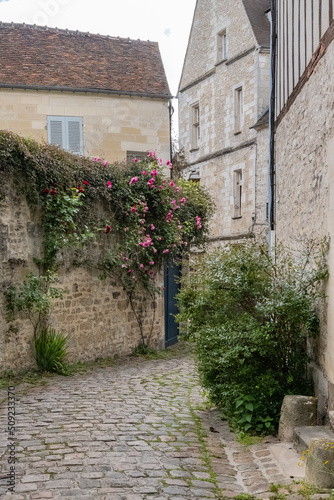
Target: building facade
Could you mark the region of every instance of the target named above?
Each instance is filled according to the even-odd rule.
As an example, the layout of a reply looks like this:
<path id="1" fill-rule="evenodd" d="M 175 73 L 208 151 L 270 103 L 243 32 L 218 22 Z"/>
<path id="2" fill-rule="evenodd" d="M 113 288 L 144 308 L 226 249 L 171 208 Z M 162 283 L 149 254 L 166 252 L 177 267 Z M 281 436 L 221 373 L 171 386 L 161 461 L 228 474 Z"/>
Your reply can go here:
<path id="1" fill-rule="evenodd" d="M 70 151 L 87 156 L 101 156 L 110 162 L 123 160 L 127 157 L 138 156 L 149 150 L 154 150 L 166 161 L 170 156 L 170 118 L 169 101 L 171 97 L 157 42 L 125 39 L 44 27 L 0 23 L 0 128 L 12 131 L 23 136 L 30 136 L 38 141 L 55 143 Z"/>
<path id="2" fill-rule="evenodd" d="M 266 230 L 267 222 L 266 206 L 267 202 L 268 162 L 268 114 L 270 79 L 270 23 L 266 13 L 270 7 L 270 0 L 238 0 L 232 3 L 227 0 L 197 0 L 178 93 L 179 111 L 179 135 L 180 145 L 190 165 L 185 174 L 186 178 L 197 180 L 209 189 L 215 201 L 216 208 L 211 227 L 211 241 L 237 240 L 248 235 Z"/>
<path id="3" fill-rule="evenodd" d="M 333 114 L 334 98 L 334 25 L 333 16 L 334 2 L 330 0 L 277 0 L 277 56 L 275 117 L 276 115 L 275 182 L 276 186 L 275 213 L 276 240 L 285 242 L 291 248 L 301 251 L 305 242 L 315 238 L 323 238 L 329 235 L 332 241 L 329 257 L 329 267 L 330 275 L 327 285 L 327 300 L 318 308 L 321 315 L 321 336 L 314 352 L 315 359 L 311 366 L 319 403 L 320 416 L 326 417 L 326 409 L 334 410 L 334 253 L 333 248 L 334 226 L 334 119 Z"/>

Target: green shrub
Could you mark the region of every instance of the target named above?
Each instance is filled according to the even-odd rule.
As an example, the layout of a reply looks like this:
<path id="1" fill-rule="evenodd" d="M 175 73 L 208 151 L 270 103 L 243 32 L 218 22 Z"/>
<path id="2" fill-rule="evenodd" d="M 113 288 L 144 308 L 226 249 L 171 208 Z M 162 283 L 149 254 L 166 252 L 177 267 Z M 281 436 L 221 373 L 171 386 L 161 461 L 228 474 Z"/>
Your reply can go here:
<path id="1" fill-rule="evenodd" d="M 284 395 L 310 393 L 311 386 L 305 375 L 309 358 L 307 352 L 307 336 L 316 337 L 319 329 L 319 323 L 315 308 L 317 300 L 323 295 L 318 284 L 328 276 L 325 256 L 328 242 L 312 243 L 298 259 L 280 245 L 272 255 L 264 245 L 248 240 L 241 244 L 225 246 L 201 257 L 197 257 L 191 265 L 193 271 L 185 280 L 178 298 L 180 312 L 178 319 L 186 324 L 188 337 L 195 342 L 198 366 L 203 386 L 209 389 L 209 396 L 213 403 L 222 406 L 229 422 L 241 430 L 263 433 L 274 430 L 277 424 L 281 405 Z"/>
<path id="2" fill-rule="evenodd" d="M 42 330 L 41 334 L 35 338 L 35 354 L 36 362 L 40 371 L 63 373 L 64 369 L 63 361 L 67 354 L 67 347 L 66 349 L 67 337 L 63 333 L 57 332 L 53 329 L 49 327 Z"/>

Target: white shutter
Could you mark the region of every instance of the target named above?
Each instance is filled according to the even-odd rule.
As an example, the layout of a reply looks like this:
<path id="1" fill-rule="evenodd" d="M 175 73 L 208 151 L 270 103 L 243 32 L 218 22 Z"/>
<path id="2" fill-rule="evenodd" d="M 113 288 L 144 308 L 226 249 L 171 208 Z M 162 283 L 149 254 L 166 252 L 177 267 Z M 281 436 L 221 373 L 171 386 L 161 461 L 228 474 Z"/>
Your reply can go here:
<path id="1" fill-rule="evenodd" d="M 73 117 L 51 116 L 47 116 L 48 143 L 57 145 L 68 151 L 76 153 L 83 154 L 83 131 L 82 127 L 83 123 L 82 117 Z"/>
<path id="2" fill-rule="evenodd" d="M 65 122 L 64 117 L 48 116 L 47 118 L 48 140 L 49 143 L 57 145 L 64 148 L 65 146 Z"/>
<path id="3" fill-rule="evenodd" d="M 67 149 L 72 152 L 77 153 L 83 153 L 82 134 L 82 118 L 78 117 L 67 117 Z"/>

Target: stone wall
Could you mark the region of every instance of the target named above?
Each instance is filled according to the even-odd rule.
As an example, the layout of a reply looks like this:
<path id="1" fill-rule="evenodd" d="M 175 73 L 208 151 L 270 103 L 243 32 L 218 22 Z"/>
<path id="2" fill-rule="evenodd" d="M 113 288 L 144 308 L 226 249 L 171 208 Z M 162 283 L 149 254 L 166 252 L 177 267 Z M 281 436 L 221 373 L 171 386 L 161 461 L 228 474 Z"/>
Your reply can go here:
<path id="1" fill-rule="evenodd" d="M 57 300 L 51 314 L 50 323 L 56 330 L 61 330 L 68 335 L 69 353 L 68 360 L 72 362 L 130 354 L 135 346 L 142 342 L 138 326 L 126 295 L 121 285 L 112 278 L 101 281 L 97 270 L 86 267 L 73 267 L 71 259 L 65 253 L 63 263 L 59 270 L 59 283 L 56 285 L 66 290 L 63 300 Z M 35 367 L 32 348 L 33 328 L 29 322 L 22 314 L 11 324 L 16 328 L 12 330 L 6 321 L 5 302 L 3 293 L 10 283 L 16 285 L 21 283 L 29 272 L 39 273 L 33 261 L 34 257 L 40 257 L 42 232 L 39 222 L 39 213 L 30 209 L 22 198 L 16 195 L 9 185 L 5 189 L 6 199 L 0 202 L 0 374 L 9 370 L 17 371 Z M 151 345 L 156 348 L 164 348 L 164 317 L 163 298 L 159 295 L 156 305 L 156 314 Z M 97 253 L 107 249 L 113 244 L 111 233 L 103 235 L 93 251 Z M 148 334 L 153 312 L 152 304 L 149 304 L 145 326 L 145 335 Z M 162 287 L 162 276 L 159 283 Z"/>
<path id="2" fill-rule="evenodd" d="M 84 93 L 41 91 L 5 89 L 0 89 L 0 129 L 12 131 L 24 137 L 30 136 L 40 142 L 47 142 L 47 116 L 83 117 L 83 139 L 85 156 L 101 156 L 110 162 L 125 160 L 127 151 L 142 151 L 155 150 L 165 162 L 170 157 L 169 130 L 169 113 L 167 100 L 131 97 L 127 96 L 103 95 Z"/>
<path id="3" fill-rule="evenodd" d="M 322 308 L 321 335 L 317 351 L 317 358 L 318 367 L 313 366 L 313 371 L 316 375 L 317 390 L 326 393 L 325 387 L 329 388 L 330 397 L 329 408 L 334 409 L 334 254 L 333 248 L 334 226 L 334 120 L 333 116 L 334 74 L 334 43 L 332 43 L 287 113 L 277 127 L 276 140 L 276 161 L 277 183 L 276 212 L 276 233 L 278 241 L 283 241 L 291 247 L 300 250 L 304 239 L 321 238 L 329 234 L 332 240 L 329 258 L 330 276 L 327 286 L 327 299 Z"/>

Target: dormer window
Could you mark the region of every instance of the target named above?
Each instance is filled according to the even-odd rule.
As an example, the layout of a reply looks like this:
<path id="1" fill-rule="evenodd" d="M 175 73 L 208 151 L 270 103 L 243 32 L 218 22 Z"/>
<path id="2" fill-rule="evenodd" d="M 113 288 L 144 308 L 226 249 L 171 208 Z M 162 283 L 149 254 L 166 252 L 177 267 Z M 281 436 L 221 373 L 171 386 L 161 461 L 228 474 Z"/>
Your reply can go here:
<path id="1" fill-rule="evenodd" d="M 226 29 L 225 29 L 218 33 L 217 44 L 217 63 L 218 63 L 227 59 L 227 36 Z"/>

